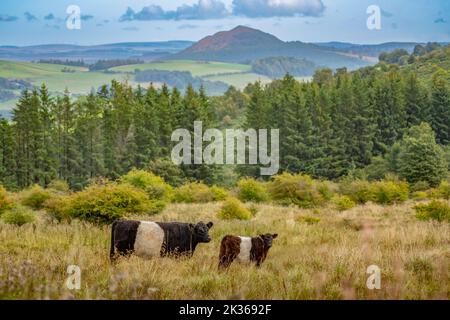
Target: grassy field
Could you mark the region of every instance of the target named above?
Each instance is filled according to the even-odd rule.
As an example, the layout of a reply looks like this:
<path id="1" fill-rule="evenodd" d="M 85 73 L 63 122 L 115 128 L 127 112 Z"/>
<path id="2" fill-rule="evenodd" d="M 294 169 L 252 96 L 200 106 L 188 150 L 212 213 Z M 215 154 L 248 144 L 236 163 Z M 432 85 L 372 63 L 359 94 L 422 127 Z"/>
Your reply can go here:
<path id="1" fill-rule="evenodd" d="M 199 204 L 173 204 L 154 217 L 143 216 L 131 218 L 161 221 L 214 221 L 215 225 L 210 232 L 212 243 L 199 245 L 191 260 L 177 260 L 169 258 L 142 259 L 137 257 L 123 258 L 115 265 L 109 263 L 110 227 L 99 227 L 76 221 L 69 224 L 50 222 L 45 214 L 40 211 L 38 221 L 31 225 L 17 227 L 0 223 L 0 299 L 239 299 L 450 299 L 449 277 L 450 245 L 450 227 L 449 223 L 425 222 L 417 220 L 411 202 L 400 205 L 385 207 L 369 203 L 341 213 L 330 207 L 315 210 L 302 210 L 295 207 L 282 207 L 258 204 L 258 214 L 250 221 L 220 221 L 215 217 L 221 203 Z M 262 268 L 233 264 L 227 273 L 218 273 L 217 268 L 220 239 L 226 234 L 255 235 L 268 232 L 279 234 Z M 74 264 L 81 267 L 81 290 L 69 291 L 65 286 L 67 266 Z M 368 275 L 365 270 L 371 265 L 377 265 L 381 270 L 381 290 L 369 290 L 366 286 Z"/>
<path id="2" fill-rule="evenodd" d="M 124 80 L 128 77 L 125 75 L 106 74 L 101 72 L 90 72 L 85 68 L 51 64 L 47 64 L 24 62 L 0 61 L 0 77 L 8 78 L 25 79 L 29 81 L 34 85 L 39 86 L 44 82 L 51 92 L 62 92 L 67 88 L 72 93 L 78 94 L 89 93 L 92 87 L 97 88 L 103 84 L 107 84 L 113 79 Z M 72 73 L 62 72 L 63 67 L 76 71 Z"/>
<path id="3" fill-rule="evenodd" d="M 215 75 L 227 73 L 238 73 L 250 71 L 251 67 L 248 65 L 228 63 L 216 62 L 187 61 L 187 60 L 177 60 L 173 61 L 167 61 L 143 64 L 129 65 L 111 68 L 110 71 L 123 72 L 133 72 L 137 69 L 141 70 L 149 70 L 180 71 L 189 71 L 194 76 L 202 77 L 208 75 Z"/>

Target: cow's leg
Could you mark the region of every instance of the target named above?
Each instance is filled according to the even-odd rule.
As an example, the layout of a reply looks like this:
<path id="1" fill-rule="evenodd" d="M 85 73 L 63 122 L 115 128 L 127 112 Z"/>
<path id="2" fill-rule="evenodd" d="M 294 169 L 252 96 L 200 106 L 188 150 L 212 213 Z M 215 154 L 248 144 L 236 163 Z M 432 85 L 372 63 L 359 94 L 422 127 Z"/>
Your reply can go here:
<path id="1" fill-rule="evenodd" d="M 219 264 L 219 269 L 227 269 L 235 259 L 238 256 L 234 254 L 228 254 L 230 255 L 225 255 L 220 257 Z"/>
<path id="2" fill-rule="evenodd" d="M 219 257 L 219 269 L 227 269 L 231 264 L 237 256 L 237 253 L 235 252 L 228 246 L 227 245 L 225 241 L 223 241 L 221 245 Z"/>

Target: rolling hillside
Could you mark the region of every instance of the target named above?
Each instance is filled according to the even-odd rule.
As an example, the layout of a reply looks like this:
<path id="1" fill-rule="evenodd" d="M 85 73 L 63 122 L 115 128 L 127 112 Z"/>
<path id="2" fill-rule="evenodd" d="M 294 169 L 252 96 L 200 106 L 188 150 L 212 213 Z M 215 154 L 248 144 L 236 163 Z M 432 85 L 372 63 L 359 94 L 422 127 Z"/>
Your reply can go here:
<path id="1" fill-rule="evenodd" d="M 345 66 L 350 69 L 354 69 L 359 67 L 368 65 L 368 63 L 355 57 L 350 57 L 336 51 L 313 44 L 304 43 L 299 41 L 291 42 L 285 42 L 270 34 L 254 29 L 242 26 L 239 26 L 229 31 L 223 31 L 207 37 L 203 39 L 186 49 L 180 52 L 167 57 L 168 59 L 187 60 L 219 61 L 226 62 L 244 63 L 248 64 L 254 60 L 264 58 L 276 56 L 282 56 L 307 59 L 312 61 L 319 66 L 327 66 L 333 68 L 341 67 Z"/>
<path id="2" fill-rule="evenodd" d="M 179 71 L 188 71 L 194 76 L 201 76 L 237 73 L 248 72 L 252 69 L 249 65 L 238 64 L 217 62 L 196 61 L 180 60 L 173 60 L 171 61 L 166 61 L 142 64 L 129 65 L 111 68 L 110 70 L 116 72 L 133 72 L 136 70 L 148 70 Z"/>

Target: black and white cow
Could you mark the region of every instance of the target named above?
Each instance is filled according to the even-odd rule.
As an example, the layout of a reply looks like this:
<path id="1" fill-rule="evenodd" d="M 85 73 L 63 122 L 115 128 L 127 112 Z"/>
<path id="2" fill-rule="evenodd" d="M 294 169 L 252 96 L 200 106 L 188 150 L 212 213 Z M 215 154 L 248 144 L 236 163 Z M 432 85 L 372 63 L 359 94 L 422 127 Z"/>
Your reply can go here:
<path id="1" fill-rule="evenodd" d="M 168 223 L 144 221 L 123 220 L 114 222 L 112 226 L 110 256 L 113 261 L 117 253 L 121 255 L 125 255 L 133 253 L 141 257 L 147 258 L 155 256 L 161 256 L 172 255 L 176 256 L 185 255 L 191 258 L 198 243 L 207 243 L 212 240 L 208 233 L 209 230 L 213 225 L 212 221 L 206 224 L 200 222 L 195 225 L 193 224 L 174 222 Z"/>
<path id="2" fill-rule="evenodd" d="M 253 262 L 259 267 L 266 259 L 269 250 L 272 246 L 273 239 L 277 238 L 279 234 L 264 234 L 257 237 L 244 237 L 228 235 L 223 238 L 221 244 L 219 258 L 219 269 L 227 269 L 236 258 L 239 262 L 248 263 Z"/>

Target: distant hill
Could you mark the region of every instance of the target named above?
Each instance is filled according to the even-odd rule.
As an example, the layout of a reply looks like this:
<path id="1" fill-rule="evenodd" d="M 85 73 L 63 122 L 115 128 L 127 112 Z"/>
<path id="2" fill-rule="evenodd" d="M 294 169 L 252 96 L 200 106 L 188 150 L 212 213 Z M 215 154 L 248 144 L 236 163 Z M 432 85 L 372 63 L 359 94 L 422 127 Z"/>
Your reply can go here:
<path id="1" fill-rule="evenodd" d="M 147 62 L 155 60 L 167 55 L 178 52 L 193 44 L 189 41 L 168 41 L 166 42 L 142 42 L 116 43 L 100 45 L 86 46 L 59 44 L 52 44 L 29 46 L 20 47 L 12 46 L 0 46 L 0 59 L 7 60 L 21 61 L 58 60 L 83 60 L 88 63 L 94 63 L 99 60 L 122 59 L 140 59 Z"/>
<path id="2" fill-rule="evenodd" d="M 344 52 L 337 52 L 333 49 L 298 41 L 292 42 L 285 42 L 270 34 L 252 28 L 239 26 L 231 30 L 219 32 L 211 36 L 206 37 L 184 50 L 166 58 L 171 59 L 198 60 L 243 63 L 249 64 L 256 60 L 271 57 L 290 57 L 300 59 L 306 59 L 312 61 L 318 66 L 327 66 L 332 68 L 343 67 L 350 69 L 355 69 L 359 67 L 369 65 L 366 61 L 350 56 Z"/>
<path id="3" fill-rule="evenodd" d="M 324 43 L 314 43 L 321 47 L 328 48 L 353 54 L 357 55 L 373 57 L 378 58 L 379 54 L 383 52 L 388 52 L 393 51 L 397 49 L 403 49 L 411 53 L 416 45 L 420 43 L 410 42 L 392 42 L 377 44 L 355 44 L 343 42 L 328 42 Z"/>

